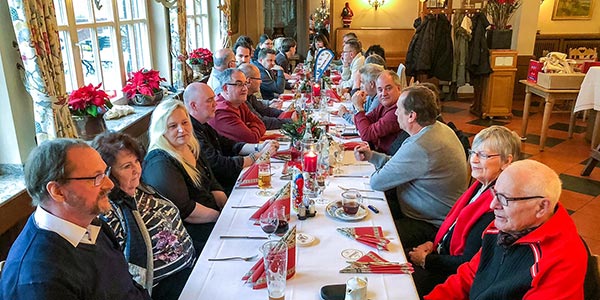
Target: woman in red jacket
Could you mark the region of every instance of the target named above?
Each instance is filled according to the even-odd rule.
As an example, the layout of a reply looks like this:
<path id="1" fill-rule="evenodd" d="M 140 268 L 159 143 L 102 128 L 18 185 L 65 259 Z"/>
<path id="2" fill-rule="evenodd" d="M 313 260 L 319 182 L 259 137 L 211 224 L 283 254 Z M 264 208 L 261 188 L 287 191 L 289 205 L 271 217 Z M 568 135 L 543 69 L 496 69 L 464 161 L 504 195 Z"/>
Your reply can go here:
<path id="1" fill-rule="evenodd" d="M 495 217 L 489 206 L 493 198 L 489 188 L 493 186 L 500 173 L 513 161 L 519 159 L 521 143 L 517 134 L 502 126 L 491 126 L 478 133 L 474 138 L 472 148 L 469 152 L 469 160 L 471 167 L 471 175 L 476 181 L 457 201 L 440 227 L 433 242 L 427 242 L 412 249 L 409 253 L 410 260 L 416 265 L 413 276 L 419 295 L 423 296 L 429 293 L 436 285 L 445 281 L 447 277 L 455 273 L 459 265 L 470 260 L 481 247 L 481 237 L 484 230 Z"/>

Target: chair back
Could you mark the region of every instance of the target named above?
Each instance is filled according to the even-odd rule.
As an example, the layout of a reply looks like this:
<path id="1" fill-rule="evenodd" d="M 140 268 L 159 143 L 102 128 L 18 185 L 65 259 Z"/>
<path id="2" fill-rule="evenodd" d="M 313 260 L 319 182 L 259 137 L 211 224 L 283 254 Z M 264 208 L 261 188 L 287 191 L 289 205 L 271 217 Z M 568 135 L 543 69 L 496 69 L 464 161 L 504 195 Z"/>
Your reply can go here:
<path id="1" fill-rule="evenodd" d="M 587 245 L 583 239 L 582 240 L 588 253 L 588 262 L 587 269 L 584 281 L 584 300 L 595 300 L 600 299 L 600 261 L 598 255 L 592 255 Z"/>
<path id="2" fill-rule="evenodd" d="M 0 280 L 1 278 L 2 270 L 4 266 L 5 262 L 6 261 L 0 261 Z"/>

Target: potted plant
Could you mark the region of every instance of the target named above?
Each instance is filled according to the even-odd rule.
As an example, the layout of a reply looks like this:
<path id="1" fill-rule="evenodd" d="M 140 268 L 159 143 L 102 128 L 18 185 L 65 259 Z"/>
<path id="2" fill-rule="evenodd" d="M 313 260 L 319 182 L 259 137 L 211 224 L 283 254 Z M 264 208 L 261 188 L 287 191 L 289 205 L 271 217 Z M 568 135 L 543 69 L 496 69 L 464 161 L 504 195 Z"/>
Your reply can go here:
<path id="1" fill-rule="evenodd" d="M 110 100 L 106 92 L 100 89 L 102 83 L 96 86 L 89 84 L 71 92 L 68 103 L 76 129 L 80 137 L 86 140 L 91 140 L 98 134 L 106 130 L 106 126 L 103 117 L 104 113 L 112 107 Z"/>
<path id="2" fill-rule="evenodd" d="M 492 22 L 491 28 L 487 33 L 488 48 L 492 49 L 510 49 L 512 40 L 512 31 L 511 27 L 508 23 L 515 11 L 521 6 L 521 0 L 489 0 L 484 8 L 485 13 L 491 18 Z"/>
<path id="3" fill-rule="evenodd" d="M 189 56 L 189 63 L 192 67 L 195 72 L 201 74 L 208 74 L 213 66 L 213 55 L 211 51 L 205 48 L 199 48 L 192 51 Z"/>
<path id="4" fill-rule="evenodd" d="M 160 87 L 160 82 L 167 79 L 160 77 L 159 71 L 143 68 L 138 71 L 130 73 L 128 80 L 122 90 L 133 103 L 137 105 L 154 105 L 163 98 L 163 91 Z"/>

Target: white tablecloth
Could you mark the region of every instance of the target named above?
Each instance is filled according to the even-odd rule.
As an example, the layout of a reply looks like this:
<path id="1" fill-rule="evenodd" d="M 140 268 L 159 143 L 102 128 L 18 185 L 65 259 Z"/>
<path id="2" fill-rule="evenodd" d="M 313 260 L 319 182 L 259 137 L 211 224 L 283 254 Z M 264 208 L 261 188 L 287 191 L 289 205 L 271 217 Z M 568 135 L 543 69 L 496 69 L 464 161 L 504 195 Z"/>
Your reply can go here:
<path id="1" fill-rule="evenodd" d="M 577 98 L 574 110 L 576 112 L 584 110 L 593 109 L 600 112 L 600 67 L 591 67 L 588 71 L 581 86 L 580 91 Z"/>
<path id="2" fill-rule="evenodd" d="M 365 205 L 370 204 L 378 208 L 380 213 L 375 215 L 371 210 L 365 219 L 357 222 L 346 222 L 328 217 L 324 211 L 325 205 L 318 205 L 316 217 L 301 221 L 293 214 L 289 226 L 297 226 L 297 232 L 307 233 L 316 237 L 316 241 L 309 247 L 297 247 L 296 266 L 296 275 L 287 281 L 286 300 L 295 300 L 320 299 L 320 288 L 325 285 L 345 283 L 347 279 L 358 274 L 342 274 L 338 272 L 348 265 L 340 253 L 345 249 L 357 249 L 365 253 L 373 251 L 389 261 L 406 262 L 406 258 L 386 201 L 374 200 L 365 200 Z M 234 209 L 230 206 L 247 205 L 262 205 L 267 198 L 257 196 L 258 188 L 242 188 L 233 191 L 179 299 L 216 299 L 225 300 L 242 299 L 249 300 L 256 299 L 264 300 L 268 298 L 266 289 L 253 290 L 251 286 L 244 283 L 241 278 L 257 261 L 232 261 L 209 262 L 207 258 L 235 256 L 250 256 L 259 253 L 258 247 L 266 240 L 236 239 L 220 239 L 220 235 L 238 235 L 265 236 L 259 226 L 253 225 L 249 218 L 257 209 Z M 411 275 L 397 274 L 362 274 L 368 277 L 368 298 L 373 300 L 378 299 L 418 299 Z M 336 231 L 336 227 L 353 227 L 355 226 L 381 226 L 386 237 L 390 238 L 389 251 L 380 251 L 345 237 Z M 328 179 L 329 183 L 323 194 L 324 198 L 331 201 L 340 200 L 342 191 L 338 186 L 370 189 L 367 178 L 334 177 Z M 342 168 L 345 174 L 368 175 L 374 171 L 373 166 L 365 162 L 356 162 L 351 151 L 346 151 L 344 162 L 348 164 Z M 279 179 L 283 164 L 273 163 L 273 190 L 276 191 L 288 182 Z M 366 196 L 384 197 L 383 192 L 368 192 Z"/>

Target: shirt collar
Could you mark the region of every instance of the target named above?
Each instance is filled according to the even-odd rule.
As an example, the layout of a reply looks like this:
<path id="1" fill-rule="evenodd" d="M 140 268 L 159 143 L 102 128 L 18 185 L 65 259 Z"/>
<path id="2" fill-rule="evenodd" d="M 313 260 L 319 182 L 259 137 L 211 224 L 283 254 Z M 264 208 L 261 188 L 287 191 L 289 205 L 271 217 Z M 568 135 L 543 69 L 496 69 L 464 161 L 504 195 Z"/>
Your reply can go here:
<path id="1" fill-rule="evenodd" d="M 57 233 L 75 247 L 77 247 L 79 243 L 91 244 L 95 244 L 97 238 L 100 231 L 100 226 L 93 225 L 91 224 L 84 228 L 53 215 L 42 208 L 38 206 L 34 214 L 34 219 L 38 227 L 42 229 Z"/>

